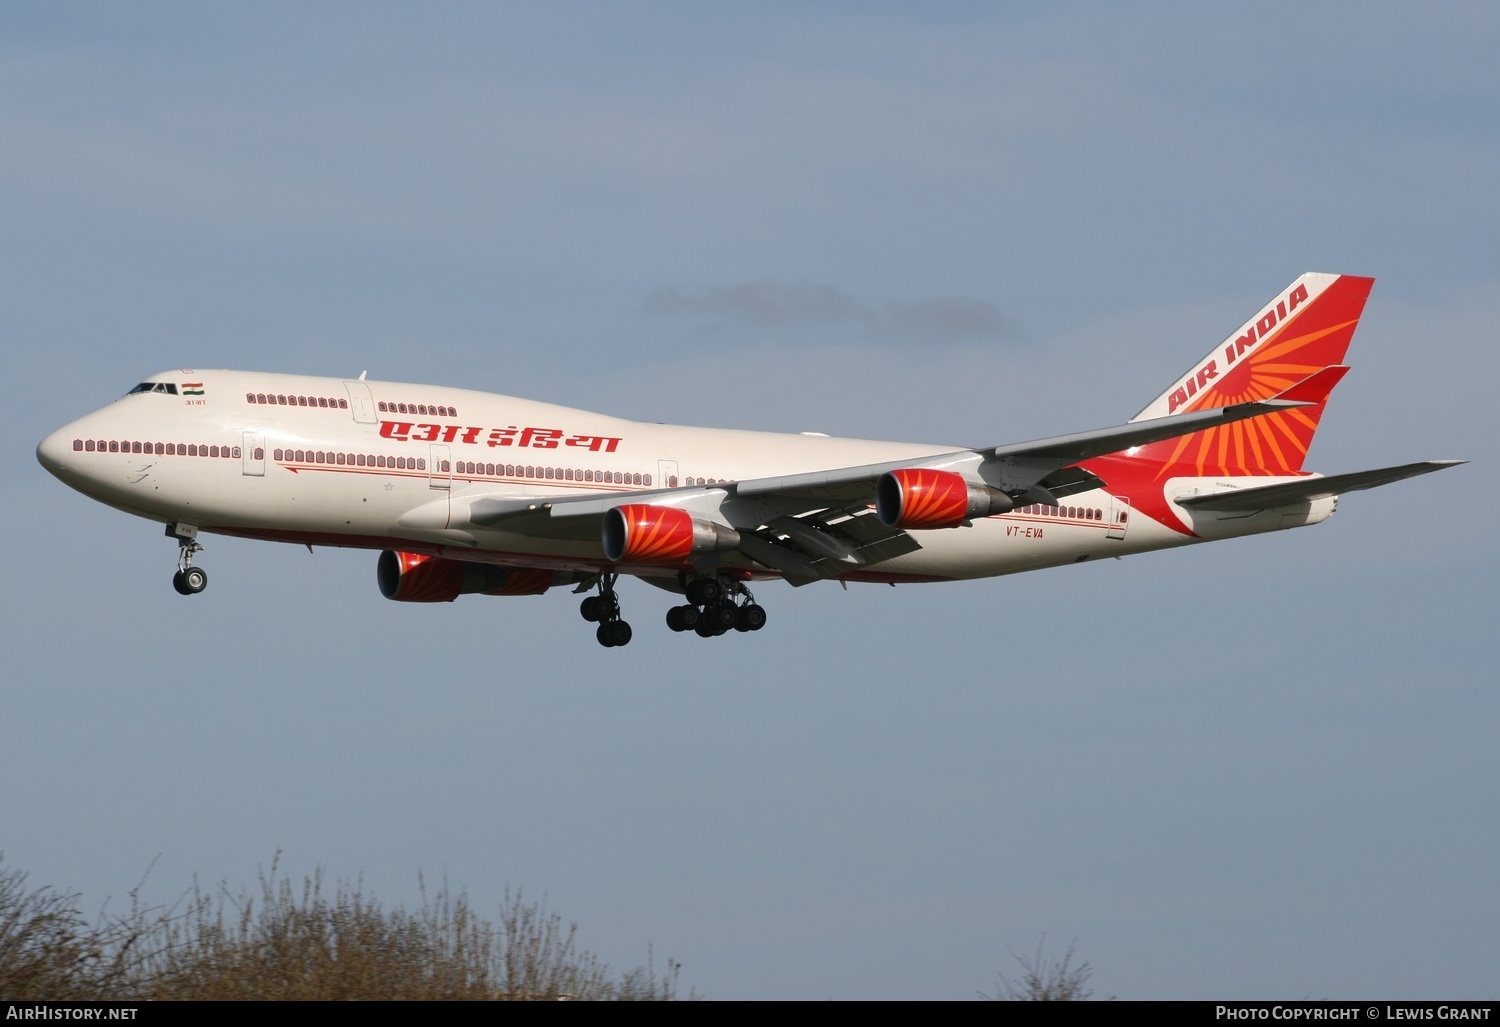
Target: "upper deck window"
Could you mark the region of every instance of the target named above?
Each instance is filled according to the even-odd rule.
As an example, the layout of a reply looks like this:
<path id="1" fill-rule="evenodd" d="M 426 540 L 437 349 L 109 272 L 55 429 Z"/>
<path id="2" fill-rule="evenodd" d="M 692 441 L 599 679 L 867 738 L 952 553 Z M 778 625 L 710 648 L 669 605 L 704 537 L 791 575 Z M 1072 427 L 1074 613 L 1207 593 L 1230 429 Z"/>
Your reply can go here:
<path id="1" fill-rule="evenodd" d="M 160 382 L 143 382 L 131 389 L 126 395 L 151 392 L 174 395 L 178 394 L 176 383 Z"/>

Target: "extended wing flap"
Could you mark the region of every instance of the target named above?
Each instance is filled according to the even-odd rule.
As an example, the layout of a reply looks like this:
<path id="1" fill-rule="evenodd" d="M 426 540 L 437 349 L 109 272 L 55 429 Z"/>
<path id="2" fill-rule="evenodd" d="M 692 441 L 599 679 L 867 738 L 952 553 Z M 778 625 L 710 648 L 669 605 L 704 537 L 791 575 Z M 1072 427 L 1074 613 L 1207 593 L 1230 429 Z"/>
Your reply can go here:
<path id="1" fill-rule="evenodd" d="M 1323 477 L 1310 477 L 1296 481 L 1229 490 L 1209 494 L 1180 497 L 1175 501 L 1181 506 L 1202 510 L 1232 512 L 1245 512 L 1308 502 L 1353 491 L 1368 489 L 1465 463 L 1460 460 L 1438 460 L 1413 463 L 1384 468 Z"/>
<path id="2" fill-rule="evenodd" d="M 777 536 L 785 538 L 785 545 L 793 546 L 808 558 L 812 567 L 827 576 L 891 559 L 918 550 L 921 546 L 907 531 L 883 526 L 867 506 L 852 510 L 826 511 L 805 517 L 783 517 L 772 519 L 766 527 Z"/>

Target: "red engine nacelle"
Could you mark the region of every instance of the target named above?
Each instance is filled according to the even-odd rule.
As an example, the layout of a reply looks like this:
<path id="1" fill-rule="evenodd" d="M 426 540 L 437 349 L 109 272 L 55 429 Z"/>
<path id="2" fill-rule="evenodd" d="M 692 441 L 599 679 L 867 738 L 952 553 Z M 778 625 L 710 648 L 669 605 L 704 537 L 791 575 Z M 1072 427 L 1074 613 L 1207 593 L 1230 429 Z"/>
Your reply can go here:
<path id="1" fill-rule="evenodd" d="M 569 583 L 577 578 L 577 574 L 530 568 L 508 568 L 399 551 L 382 551 L 377 564 L 377 580 L 381 593 L 388 599 L 404 602 L 451 602 L 462 594 L 509 595 L 534 595 L 543 593 L 554 584 Z"/>
<path id="2" fill-rule="evenodd" d="M 905 529 L 932 529 L 957 527 L 974 518 L 1009 511 L 1015 505 L 1008 495 L 986 485 L 972 483 L 959 474 L 947 471 L 921 468 L 909 468 L 887 472 L 878 479 L 876 487 L 876 510 L 879 521 L 886 526 Z"/>
<path id="3" fill-rule="evenodd" d="M 602 528 L 602 542 L 606 558 L 613 563 L 681 564 L 700 554 L 738 547 L 739 533 L 725 526 L 694 518 L 686 510 L 645 504 L 627 504 L 612 508 L 605 513 Z"/>
<path id="4" fill-rule="evenodd" d="M 404 602 L 451 602 L 463 591 L 464 577 L 464 563 L 410 552 L 383 551 L 377 563 L 377 580 L 381 593 L 388 599 Z"/>

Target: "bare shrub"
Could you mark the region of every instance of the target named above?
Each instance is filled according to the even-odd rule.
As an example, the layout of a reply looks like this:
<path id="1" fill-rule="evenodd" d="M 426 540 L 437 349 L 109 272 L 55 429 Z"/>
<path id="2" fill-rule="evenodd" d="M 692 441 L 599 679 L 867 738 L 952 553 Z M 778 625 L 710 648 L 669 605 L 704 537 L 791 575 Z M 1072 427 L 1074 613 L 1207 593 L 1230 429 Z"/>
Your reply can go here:
<path id="1" fill-rule="evenodd" d="M 0 998 L 41 1000 L 74 997 L 84 990 L 96 955 L 90 944 L 92 931 L 78 909 L 78 896 L 46 887 L 27 890 L 27 873 L 4 866 L 0 855 Z"/>
<path id="2" fill-rule="evenodd" d="M 985 998 L 1010 1001 L 1078 1001 L 1090 999 L 1094 992 L 1086 985 L 1093 972 L 1089 962 L 1074 963 L 1076 941 L 1070 944 L 1060 960 L 1045 954 L 1045 934 L 1039 942 L 1034 956 L 1012 955 L 1021 968 L 1021 973 L 1013 978 L 1002 972 L 997 974 L 996 992 L 992 995 L 980 994 Z"/>
<path id="3" fill-rule="evenodd" d="M 272 863 L 254 892 L 196 887 L 173 907 L 147 907 L 133 890 L 128 913 L 103 913 L 93 927 L 78 912 L 76 896 L 47 889 L 26 892 L 24 873 L 0 872 L 0 997 L 132 1000 L 562 1000 L 669 1000 L 677 998 L 679 964 L 671 961 L 659 975 L 649 950 L 646 966 L 618 974 L 576 944 L 576 926 L 507 890 L 496 924 L 477 914 L 464 893 L 453 893 L 446 884 L 430 896 L 424 886 L 419 910 L 386 909 L 358 883 L 327 886 L 321 871 L 296 884 Z"/>

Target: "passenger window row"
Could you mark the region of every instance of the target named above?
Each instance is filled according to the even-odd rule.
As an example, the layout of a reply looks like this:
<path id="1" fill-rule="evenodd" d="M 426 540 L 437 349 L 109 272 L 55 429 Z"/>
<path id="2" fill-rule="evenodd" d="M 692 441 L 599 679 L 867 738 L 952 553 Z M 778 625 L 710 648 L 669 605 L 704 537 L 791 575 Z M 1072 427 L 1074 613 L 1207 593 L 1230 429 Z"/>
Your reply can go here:
<path id="1" fill-rule="evenodd" d="M 203 444 L 187 444 L 114 440 L 74 439 L 73 450 L 79 452 L 98 452 L 211 457 L 218 458 L 238 458 L 242 455 L 240 447 Z"/>
<path id="2" fill-rule="evenodd" d="M 426 470 L 425 458 L 322 451 L 275 449 L 272 458 L 278 462 L 301 463 L 311 465 L 329 465 L 385 468 L 407 470 Z"/>
<path id="3" fill-rule="evenodd" d="M 457 461 L 455 474 L 467 476 L 503 477 L 542 480 L 559 480 L 598 483 L 628 484 L 650 486 L 654 483 L 650 473 L 628 472 L 506 464 L 483 463 L 468 461 Z M 669 487 L 675 487 L 675 480 L 669 479 Z"/>
<path id="4" fill-rule="evenodd" d="M 325 397 L 316 397 L 296 395 L 253 393 L 246 393 L 246 402 L 255 405 L 274 405 L 347 410 L 348 400 Z"/>
<path id="5" fill-rule="evenodd" d="M 1103 511 L 1098 508 L 1088 508 L 1073 506 L 1063 506 L 1053 507 L 1042 504 L 1031 504 L 1015 508 L 1015 513 L 1097 521 L 1102 521 L 1104 517 Z"/>
<path id="6" fill-rule="evenodd" d="M 435 416 L 457 417 L 456 407 L 441 405 L 403 403 L 380 401 L 377 408 L 382 412 L 417 414 Z"/>

